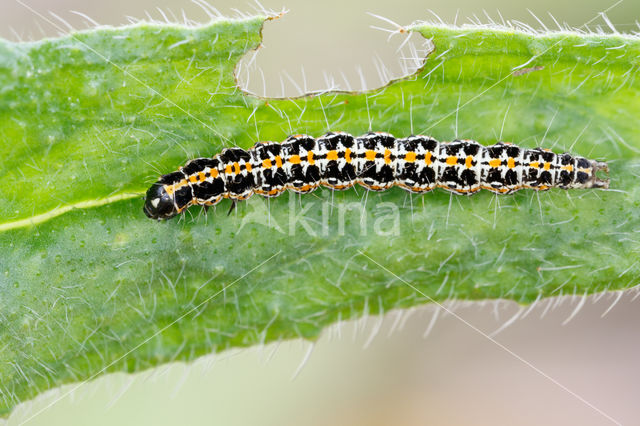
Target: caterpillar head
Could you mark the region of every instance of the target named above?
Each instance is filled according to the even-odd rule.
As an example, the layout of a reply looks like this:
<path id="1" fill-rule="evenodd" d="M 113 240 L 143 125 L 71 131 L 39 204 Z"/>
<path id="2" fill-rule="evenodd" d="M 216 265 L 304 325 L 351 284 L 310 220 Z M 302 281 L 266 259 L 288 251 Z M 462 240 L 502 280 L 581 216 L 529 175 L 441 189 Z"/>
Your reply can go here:
<path id="1" fill-rule="evenodd" d="M 175 172 L 163 176 L 155 183 L 150 187 L 146 194 L 146 201 L 143 209 L 147 217 L 158 220 L 164 220 L 175 216 L 188 206 L 189 202 L 192 198 L 191 189 L 187 183 L 184 175 L 180 172 Z"/>
<path id="2" fill-rule="evenodd" d="M 150 187 L 146 194 L 146 199 L 143 210 L 147 217 L 158 220 L 168 219 L 178 214 L 178 210 L 176 208 L 173 197 L 168 194 L 163 184 L 157 182 Z"/>

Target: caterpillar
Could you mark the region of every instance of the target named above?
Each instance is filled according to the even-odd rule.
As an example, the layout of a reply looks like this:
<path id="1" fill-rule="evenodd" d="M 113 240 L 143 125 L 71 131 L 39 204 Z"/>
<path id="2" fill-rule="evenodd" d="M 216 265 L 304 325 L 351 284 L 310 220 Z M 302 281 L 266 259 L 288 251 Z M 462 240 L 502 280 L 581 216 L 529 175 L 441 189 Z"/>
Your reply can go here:
<path id="1" fill-rule="evenodd" d="M 370 190 L 381 191 L 397 186 L 414 193 L 423 193 L 440 188 L 459 194 L 471 195 L 483 188 L 498 194 L 509 194 L 525 187 L 540 191 L 555 187 L 564 189 L 583 188 L 608 188 L 609 180 L 600 179 L 596 174 L 600 169 L 608 174 L 608 164 L 565 153 L 559 154 L 543 148 L 527 149 L 504 141 L 486 147 L 473 140 L 455 140 L 451 142 L 440 142 L 428 136 L 413 136 L 397 139 L 389 133 L 371 132 L 358 137 L 342 132 L 330 132 L 318 138 L 300 134 L 291 136 L 284 143 L 262 142 L 247 150 L 236 147 L 226 149 L 212 158 L 195 158 L 175 172 L 164 175 L 147 190 L 144 211 L 149 218 L 163 220 L 176 216 L 192 205 L 213 206 L 226 197 L 233 201 L 244 200 L 257 193 L 265 197 L 276 197 L 288 188 L 298 193 L 309 193 L 320 185 L 341 191 L 358 184 Z"/>

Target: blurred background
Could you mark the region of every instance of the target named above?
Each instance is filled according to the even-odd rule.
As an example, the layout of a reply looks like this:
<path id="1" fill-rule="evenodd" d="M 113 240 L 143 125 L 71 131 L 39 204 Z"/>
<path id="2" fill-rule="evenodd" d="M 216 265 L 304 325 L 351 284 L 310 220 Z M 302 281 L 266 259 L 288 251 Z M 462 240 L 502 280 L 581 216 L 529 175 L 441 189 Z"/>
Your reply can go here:
<path id="1" fill-rule="evenodd" d="M 636 365 L 640 355 L 640 292 L 632 290 L 581 299 L 568 297 L 541 301 L 530 309 L 507 301 L 446 305 L 455 315 L 431 306 L 338 324 L 325 331 L 317 343 L 296 340 L 207 356 L 187 365 L 178 363 L 133 375 L 117 374 L 101 377 L 51 405 L 67 388 L 51 391 L 16 408 L 6 424 L 20 424 L 40 409 L 50 406 L 26 424 L 35 425 L 191 424 L 196 425 L 384 425 L 389 424 L 560 425 L 640 424 L 637 402 L 640 391 L 640 372 Z M 241 85 L 262 96 L 294 96 L 305 90 L 375 88 L 414 69 L 414 56 L 424 44 L 416 35 L 399 51 L 404 39 L 370 27 L 394 28 L 366 11 L 405 25 L 417 20 L 441 20 L 451 23 L 518 21 L 536 28 L 557 28 L 554 19 L 582 29 L 611 31 L 608 19 L 619 32 L 639 31 L 640 3 L 635 0 L 501 1 L 448 0 L 340 1 L 262 0 L 261 5 L 270 10 L 290 10 L 283 18 L 265 24 L 264 45 L 253 59 L 247 58 L 238 79 Z M 209 16 L 197 3 L 177 0 L 100 1 L 92 0 L 1 0 L 0 36 L 13 40 L 33 40 L 60 35 L 61 30 L 88 28 L 93 20 L 103 25 L 127 24 L 129 18 L 182 21 L 183 12 L 190 20 L 206 22 Z M 224 15 L 254 14 L 260 5 L 227 0 L 209 2 Z M 499 345 L 481 333 L 489 334 Z"/>

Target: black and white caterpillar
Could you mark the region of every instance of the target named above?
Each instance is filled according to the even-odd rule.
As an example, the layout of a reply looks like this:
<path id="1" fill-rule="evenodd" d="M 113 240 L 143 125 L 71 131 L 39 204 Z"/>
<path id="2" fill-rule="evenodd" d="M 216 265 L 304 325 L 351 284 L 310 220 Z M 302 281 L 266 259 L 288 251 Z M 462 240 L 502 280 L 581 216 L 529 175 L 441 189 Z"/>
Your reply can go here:
<path id="1" fill-rule="evenodd" d="M 501 142 L 491 146 L 484 146 L 472 140 L 455 140 L 451 142 L 440 142 L 428 136 L 414 136 L 398 139 L 387 133 L 371 132 L 359 137 L 341 132 L 331 132 L 319 138 L 302 135 L 291 136 L 283 143 L 266 142 L 258 143 L 252 149 L 228 148 L 211 158 L 199 158 L 191 160 L 177 171 L 163 176 L 147 191 L 144 211 L 148 217 L 160 220 L 176 216 L 192 205 L 213 206 L 225 198 L 233 200 L 245 200 L 255 193 L 267 197 L 276 197 L 287 188 L 299 193 L 311 192 L 320 185 L 341 191 L 358 184 L 370 190 L 381 191 L 397 186 L 415 193 L 422 193 L 441 188 L 455 193 L 468 195 L 484 189 L 500 194 L 508 194 L 524 188 L 547 190 L 554 187 L 563 189 L 582 188 L 608 188 L 609 181 L 600 179 L 596 174 L 600 169 L 608 174 L 608 164 L 565 153 L 556 154 L 546 148 L 525 149 L 509 143 Z"/>

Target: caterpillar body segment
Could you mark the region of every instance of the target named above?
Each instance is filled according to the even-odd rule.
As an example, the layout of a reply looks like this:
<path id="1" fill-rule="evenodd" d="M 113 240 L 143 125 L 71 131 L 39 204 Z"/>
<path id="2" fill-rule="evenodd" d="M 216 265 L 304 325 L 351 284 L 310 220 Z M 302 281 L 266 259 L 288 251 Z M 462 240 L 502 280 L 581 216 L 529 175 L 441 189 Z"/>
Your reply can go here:
<path id="1" fill-rule="evenodd" d="M 597 177 L 598 170 L 608 173 L 608 164 L 565 153 L 557 154 L 542 148 L 528 149 L 502 142 L 489 146 L 484 146 L 473 140 L 455 140 L 451 142 L 440 142 L 428 136 L 414 136 L 398 139 L 387 133 L 371 132 L 358 137 L 342 132 L 331 132 L 318 138 L 305 135 L 290 136 L 284 143 L 260 142 L 250 149 L 228 148 L 211 158 L 198 158 L 190 161 L 177 171 L 163 176 L 147 190 L 144 212 L 149 218 L 161 220 L 176 216 L 192 205 L 213 206 L 223 199 L 244 200 L 255 194 L 274 198 L 287 189 L 300 193 L 308 193 L 321 186 L 343 191 L 357 184 L 374 191 L 383 191 L 396 185 L 414 193 L 424 193 L 439 187 L 457 194 L 469 195 L 484 189 L 499 194 L 508 194 L 526 188 L 542 191 L 552 188 L 570 189 L 585 188 L 608 188 L 609 180 Z"/>

